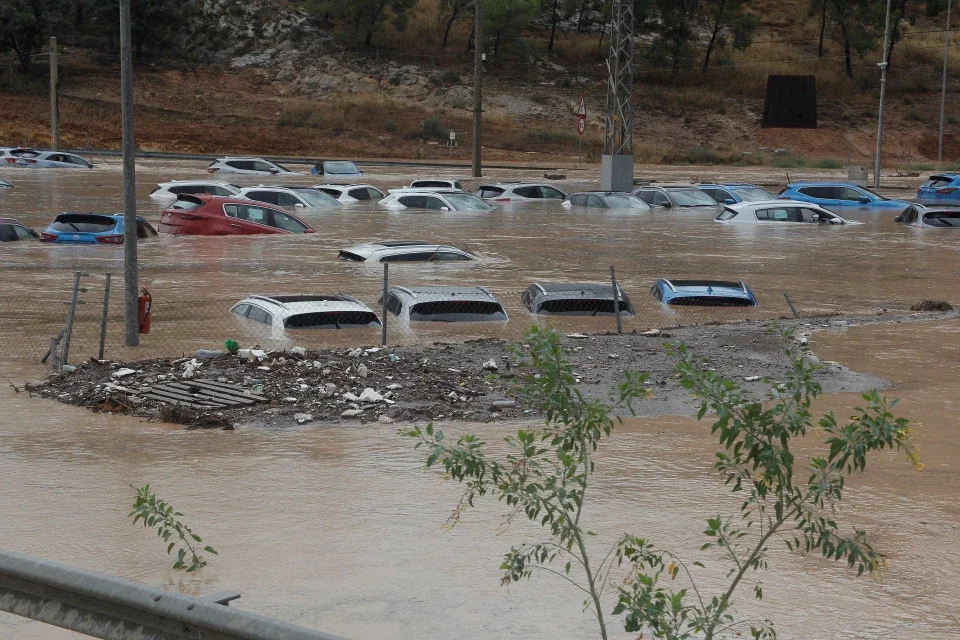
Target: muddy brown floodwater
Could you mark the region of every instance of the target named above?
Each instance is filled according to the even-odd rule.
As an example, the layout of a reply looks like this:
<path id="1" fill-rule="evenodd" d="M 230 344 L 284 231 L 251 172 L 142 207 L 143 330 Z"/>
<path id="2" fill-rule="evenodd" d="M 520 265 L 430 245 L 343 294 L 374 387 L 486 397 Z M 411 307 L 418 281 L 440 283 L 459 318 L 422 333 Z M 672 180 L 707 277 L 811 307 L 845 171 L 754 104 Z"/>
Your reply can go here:
<path id="1" fill-rule="evenodd" d="M 449 533 L 441 530 L 460 490 L 420 470 L 421 459 L 390 425 L 266 428 L 200 432 L 89 411 L 18 394 L 4 381 L 0 388 L 0 546 L 202 596 L 224 588 L 241 591 L 240 607 L 353 638 L 508 637 L 584 638 L 596 635 L 577 593 L 547 576 L 507 588 L 499 587 L 499 557 L 514 542 L 540 539 L 539 529 L 517 521 L 501 533 L 505 511 L 496 501 L 484 500 Z M 314 238 L 172 239 L 143 244 L 144 276 L 162 301 L 181 295 L 203 306 L 210 324 L 223 317 L 226 300 L 260 288 L 282 285 L 374 293 L 380 272 L 336 261 L 336 249 L 346 242 L 379 237 L 434 237 L 478 251 L 485 260 L 462 271 L 441 267 L 397 269 L 398 276 L 430 282 L 476 281 L 500 292 L 518 292 L 531 279 L 598 278 L 614 263 L 624 272 L 627 290 L 641 301 L 652 278 L 663 274 L 741 276 L 772 306 L 785 288 L 807 308 L 844 305 L 846 311 L 901 309 L 925 296 L 957 302 L 957 235 L 900 228 L 884 216 L 852 228 L 740 230 L 682 216 L 564 213 L 559 208 L 519 206 L 476 217 L 397 214 L 362 208 L 328 215 Z M 841 518 L 866 529 L 889 558 L 889 568 L 879 579 L 859 578 L 837 564 L 775 551 L 765 575 L 762 608 L 743 593 L 737 608 L 744 616 L 772 618 L 782 638 L 950 638 L 960 636 L 960 508 L 960 454 L 956 367 L 960 344 L 960 322 L 869 325 L 816 334 L 811 342 L 818 355 L 892 381 L 888 395 L 903 399 L 897 412 L 917 420 L 925 471 L 915 473 L 897 454 L 885 453 L 870 461 L 868 473 L 851 481 Z M 698 555 L 704 518 L 738 509 L 709 470 L 715 447 L 706 427 L 681 416 L 629 420 L 599 454 L 597 482 L 585 517 L 596 532 L 595 554 L 624 531 L 638 533 L 708 563 L 704 579 L 716 586 L 726 569 L 718 557 Z M 116 209 L 119 205 L 119 172 L 99 168 L 88 173 L 5 171 L 17 188 L 0 196 L 0 215 L 15 215 L 38 227 L 67 209 Z M 23 245 L 0 246 L 3 274 L 0 319 L 18 316 L 10 301 L 43 288 L 60 290 L 65 272 L 119 267 L 119 252 Z M 173 572 L 154 536 L 125 521 L 134 485 L 148 483 L 187 514 L 190 522 L 221 554 L 195 577 Z M 154 221 L 160 208 L 145 199 L 151 185 L 164 178 L 201 176 L 200 166 L 153 163 L 140 169 L 142 213 Z M 68 638 L 74 635 L 0 613 L 0 638 Z M 18 383 L 44 373 L 15 350 L 5 349 L 0 378 Z M 5 344 L 42 344 L 49 328 L 7 322 Z M 452 432 L 477 431 L 492 443 L 518 427 L 516 422 L 443 425 Z M 529 322 L 510 298 L 511 322 L 494 335 L 518 336 Z M 824 397 L 816 408 L 848 412 L 859 398 L 843 394 Z M 445 329 L 412 336 L 411 341 L 453 340 L 477 333 Z M 657 317 L 652 310 L 641 321 L 647 325 L 691 323 L 698 317 Z M 409 175 L 375 174 L 372 183 L 391 186 L 409 180 Z M 329 339 L 371 345 L 377 337 L 353 335 Z M 799 450 L 814 451 L 817 436 Z"/>

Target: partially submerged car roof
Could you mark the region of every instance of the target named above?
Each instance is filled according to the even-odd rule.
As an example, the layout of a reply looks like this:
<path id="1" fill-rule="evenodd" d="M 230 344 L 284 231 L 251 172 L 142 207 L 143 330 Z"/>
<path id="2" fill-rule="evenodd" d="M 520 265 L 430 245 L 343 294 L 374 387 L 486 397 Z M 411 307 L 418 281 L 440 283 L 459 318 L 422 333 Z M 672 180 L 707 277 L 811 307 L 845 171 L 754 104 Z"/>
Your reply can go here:
<path id="1" fill-rule="evenodd" d="M 522 295 L 521 299 L 526 308 L 535 314 L 574 315 L 608 315 L 615 314 L 618 306 L 621 313 L 633 314 L 634 310 L 626 294 L 617 286 L 617 304 L 614 303 L 614 292 L 611 284 L 599 283 L 532 283 Z"/>
<path id="2" fill-rule="evenodd" d="M 389 289 L 387 293 L 388 298 L 387 309 L 398 315 L 406 313 L 411 321 L 471 322 L 478 321 L 507 321 L 508 317 L 505 309 L 498 299 L 485 287 L 442 286 L 407 287 L 395 286 Z M 403 309 L 391 309 L 393 302 L 399 302 Z"/>
<path id="3" fill-rule="evenodd" d="M 417 241 L 397 240 L 386 240 L 359 244 L 341 249 L 338 256 L 340 260 L 355 261 L 418 261 L 451 260 L 450 254 L 454 254 L 463 260 L 477 260 L 476 256 L 454 246 Z"/>
<path id="4" fill-rule="evenodd" d="M 723 306 L 757 306 L 757 301 L 752 292 L 742 281 L 705 280 L 693 279 L 676 279 L 672 280 L 663 278 L 657 281 L 651 291 L 663 304 L 676 305 Z"/>

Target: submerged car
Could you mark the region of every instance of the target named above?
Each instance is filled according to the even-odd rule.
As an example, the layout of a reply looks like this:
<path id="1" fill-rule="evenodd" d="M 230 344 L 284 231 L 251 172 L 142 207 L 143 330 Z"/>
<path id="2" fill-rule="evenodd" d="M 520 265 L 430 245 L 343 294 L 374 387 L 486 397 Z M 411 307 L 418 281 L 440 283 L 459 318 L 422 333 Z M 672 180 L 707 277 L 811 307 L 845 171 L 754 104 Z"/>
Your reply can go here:
<path id="1" fill-rule="evenodd" d="M 325 193 L 309 187 L 288 187 L 262 186 L 242 188 L 239 197 L 275 205 L 291 210 L 316 210 L 333 208 L 342 206 L 338 200 Z"/>
<path id="2" fill-rule="evenodd" d="M 605 209 L 631 209 L 639 211 L 650 211 L 651 207 L 643 200 L 629 193 L 621 192 L 581 192 L 570 194 L 561 204 L 566 207 L 582 206 L 583 207 Z"/>
<path id="3" fill-rule="evenodd" d="M 355 163 L 351 161 L 318 161 L 311 170 L 311 174 L 334 178 L 355 178 L 363 175 L 363 173 Z"/>
<path id="4" fill-rule="evenodd" d="M 757 301 L 752 292 L 742 281 L 698 280 L 679 280 L 659 279 L 653 286 L 651 291 L 655 298 L 666 305 L 713 306 L 758 306 Z"/>
<path id="5" fill-rule="evenodd" d="M 704 192 L 720 204 L 733 204 L 774 200 L 775 196 L 755 185 L 746 183 L 739 183 L 735 184 L 697 184 L 697 188 Z"/>
<path id="6" fill-rule="evenodd" d="M 847 224 L 859 225 L 863 223 L 848 220 L 815 204 L 797 201 L 787 201 L 774 199 L 768 201 L 728 205 L 714 220 L 719 223 L 736 224 L 792 224 L 814 223 L 840 225 Z"/>
<path id="7" fill-rule="evenodd" d="M 463 190 L 462 186 L 458 179 L 451 178 L 423 178 L 412 181 L 408 188 L 415 189 L 452 189 Z"/>
<path id="8" fill-rule="evenodd" d="M 474 322 L 491 321 L 508 321 L 507 313 L 497 298 L 487 289 L 479 286 L 470 287 L 434 286 L 412 288 L 393 286 L 386 291 L 386 310 L 403 321 Z M 380 303 L 385 302 L 381 296 Z"/>
<path id="9" fill-rule="evenodd" d="M 909 207 L 899 216 L 894 220 L 910 226 L 940 228 L 960 228 L 960 205 L 952 205 L 914 204 Z"/>
<path id="10" fill-rule="evenodd" d="M 224 197 L 234 197 L 239 195 L 241 187 L 227 182 L 198 180 L 175 180 L 170 182 L 160 183 L 150 194 L 150 199 L 163 200 L 175 200 L 180 194 L 207 194 Z"/>
<path id="11" fill-rule="evenodd" d="M 18 156 L 7 158 L 7 162 L 15 167 L 36 168 L 92 168 L 94 165 L 79 155 L 55 151 L 26 151 Z"/>
<path id="12" fill-rule="evenodd" d="M 78 244 L 124 244 L 124 214 L 110 214 L 67 212 L 57 216 L 40 235 L 40 241 L 44 242 Z M 157 232 L 143 217 L 137 217 L 137 239 L 145 239 L 157 236 Z"/>
<path id="13" fill-rule="evenodd" d="M 314 229 L 296 216 L 280 208 L 241 198 L 223 198 L 206 194 L 182 194 L 161 214 L 159 232 L 173 235 L 236 235 L 290 233 L 314 233 Z"/>
<path id="14" fill-rule="evenodd" d="M 379 202 L 380 205 L 393 209 L 422 209 L 444 211 L 489 211 L 493 208 L 487 203 L 473 195 L 458 189 L 403 189 L 391 190 L 387 196 Z"/>
<path id="15" fill-rule="evenodd" d="M 207 169 L 207 173 L 231 173 L 253 175 L 266 175 L 291 174 L 295 173 L 276 163 L 261 158 L 249 157 L 231 157 L 227 156 L 211 162 Z"/>
<path id="16" fill-rule="evenodd" d="M 382 241 L 357 245 L 343 249 L 339 253 L 338 259 L 348 261 L 384 262 L 429 262 L 472 261 L 478 259 L 471 254 L 452 246 L 432 244 L 418 241 L 396 241 L 386 240 Z"/>
<path id="17" fill-rule="evenodd" d="M 0 218 L 0 242 L 8 242 L 28 240 L 35 240 L 39 238 L 39 234 L 16 219 L 8 218 Z"/>
<path id="18" fill-rule="evenodd" d="M 556 315 L 597 316 L 615 315 L 618 306 L 621 314 L 634 314 L 633 306 L 618 284 L 616 297 L 611 284 L 583 283 L 532 283 L 521 297 L 522 303 L 531 313 Z"/>
<path id="19" fill-rule="evenodd" d="M 911 204 L 907 201 L 886 198 L 867 189 L 853 184 L 838 182 L 803 182 L 788 185 L 777 197 L 781 199 L 796 201 L 812 202 L 837 213 L 846 213 L 851 211 L 872 212 L 890 212 L 901 213 Z"/>
<path id="20" fill-rule="evenodd" d="M 319 184 L 311 187 L 336 199 L 340 202 L 344 204 L 373 200 L 378 202 L 387 195 L 379 189 L 369 184 L 346 184 L 342 185 L 328 184 Z"/>
<path id="21" fill-rule="evenodd" d="M 13 188 L 13 185 L 9 182 L 3 179 L 0 179 L 0 189 L 4 189 Z"/>
<path id="22" fill-rule="evenodd" d="M 930 176 L 917 190 L 917 201 L 924 204 L 949 204 L 960 205 L 960 173 L 944 173 Z"/>
<path id="23" fill-rule="evenodd" d="M 0 160 L 7 164 L 12 164 L 16 158 L 25 153 L 36 152 L 38 150 L 28 147 L 0 147 Z M 13 157 L 13 161 L 9 159 Z"/>
<path id="24" fill-rule="evenodd" d="M 342 294 L 324 295 L 299 294 L 295 295 L 250 296 L 240 301 L 231 308 L 232 313 L 250 322 L 269 326 L 272 334 L 281 333 L 285 329 L 337 329 L 380 326 L 381 322 L 375 312 L 354 297 Z"/>
<path id="25" fill-rule="evenodd" d="M 720 205 L 709 195 L 699 189 L 694 185 L 669 185 L 648 185 L 636 189 L 633 194 L 643 200 L 652 207 L 694 213 L 710 213 L 716 216 L 721 210 Z"/>
<path id="26" fill-rule="evenodd" d="M 484 200 L 493 200 L 498 202 L 529 201 L 548 199 L 563 200 L 567 197 L 565 193 L 547 184 L 535 183 L 495 183 L 480 185 L 475 195 Z"/>

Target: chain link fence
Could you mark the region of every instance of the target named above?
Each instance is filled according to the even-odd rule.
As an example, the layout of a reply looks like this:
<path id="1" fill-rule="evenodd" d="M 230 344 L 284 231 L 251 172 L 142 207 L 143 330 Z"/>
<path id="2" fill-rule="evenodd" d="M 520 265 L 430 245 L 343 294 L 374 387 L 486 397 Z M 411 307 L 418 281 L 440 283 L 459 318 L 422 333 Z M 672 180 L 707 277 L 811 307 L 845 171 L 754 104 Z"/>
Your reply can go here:
<path id="1" fill-rule="evenodd" d="M 357 279 L 350 291 L 325 290 L 319 285 L 277 283 L 276 289 L 252 295 L 228 293 L 208 287 L 153 283 L 141 302 L 149 302 L 149 320 L 143 317 L 139 347 L 125 347 L 122 274 L 65 272 L 53 288 L 0 293 L 0 346 L 7 360 L 38 362 L 50 351 L 54 361 L 73 363 L 90 358 L 122 360 L 192 356 L 199 350 L 218 351 L 231 347 L 282 350 L 298 346 L 312 349 L 368 346 L 423 345 L 484 339 L 518 340 L 532 323 L 547 323 L 565 333 L 628 333 L 687 326 L 844 314 L 876 314 L 876 303 L 803 299 L 781 292 L 758 295 L 758 306 L 748 305 L 738 282 L 713 284 L 676 280 L 666 284 L 613 267 L 586 282 L 531 282 L 524 286 L 473 283 L 465 272 L 462 285 L 451 286 L 448 278 L 438 278 L 435 268 L 407 265 L 372 265 L 384 278 Z M 669 296 L 690 287 L 701 289 L 693 299 L 679 300 L 680 304 L 667 304 Z M 245 286 L 240 276 L 232 288 Z"/>

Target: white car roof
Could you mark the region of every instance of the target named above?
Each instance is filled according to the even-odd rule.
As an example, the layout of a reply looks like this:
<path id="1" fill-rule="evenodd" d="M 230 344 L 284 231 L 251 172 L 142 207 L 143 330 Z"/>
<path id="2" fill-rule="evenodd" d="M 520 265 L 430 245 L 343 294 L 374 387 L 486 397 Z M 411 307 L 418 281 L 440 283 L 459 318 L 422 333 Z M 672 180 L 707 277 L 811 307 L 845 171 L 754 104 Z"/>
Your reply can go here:
<path id="1" fill-rule="evenodd" d="M 476 258 L 471 254 L 455 246 L 412 241 L 386 241 L 379 242 L 363 243 L 342 249 L 342 251 L 357 255 L 369 260 L 372 256 L 381 254 L 392 255 L 429 251 L 433 252 L 442 250 L 454 252 Z"/>
<path id="2" fill-rule="evenodd" d="M 373 185 L 369 184 L 331 184 L 328 183 L 324 184 L 320 184 L 312 185 L 311 188 L 318 189 L 334 189 L 342 191 L 357 188 L 373 188 L 382 192 L 380 189 Z"/>
<path id="3" fill-rule="evenodd" d="M 270 296 L 254 295 L 249 296 L 236 303 L 233 308 L 241 304 L 249 304 L 257 306 L 269 311 L 281 319 L 305 313 L 348 311 L 360 311 L 373 313 L 371 309 L 355 298 L 344 294 L 327 295 L 274 295 Z"/>
<path id="4" fill-rule="evenodd" d="M 499 300 L 485 287 L 479 286 L 470 287 L 466 286 L 433 286 L 413 287 L 391 286 L 389 291 L 402 296 L 412 303 L 430 301 L 465 300 L 472 301 L 495 302 L 499 304 Z"/>
<path id="5" fill-rule="evenodd" d="M 196 180 L 179 180 L 175 179 L 167 182 L 158 183 L 158 186 L 163 188 L 171 186 L 184 186 L 207 185 L 212 185 L 230 187 L 238 189 L 240 188 L 236 185 L 225 181 L 205 180 L 200 179 Z"/>
<path id="6" fill-rule="evenodd" d="M 437 194 L 441 195 L 446 194 L 464 194 L 469 192 L 462 189 L 439 187 L 400 187 L 402 188 L 389 189 L 388 193 L 392 195 L 402 195 L 406 193 L 419 194 Z"/>

